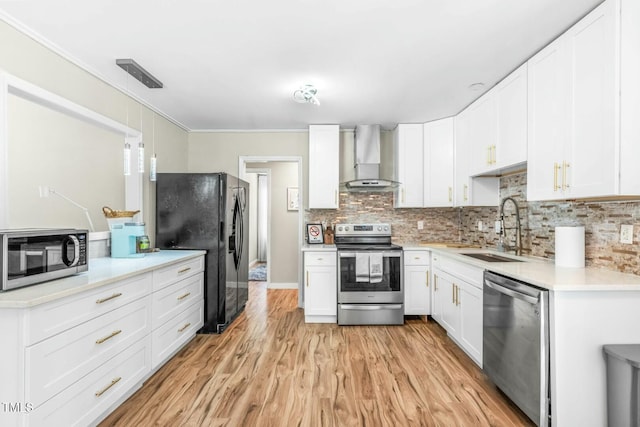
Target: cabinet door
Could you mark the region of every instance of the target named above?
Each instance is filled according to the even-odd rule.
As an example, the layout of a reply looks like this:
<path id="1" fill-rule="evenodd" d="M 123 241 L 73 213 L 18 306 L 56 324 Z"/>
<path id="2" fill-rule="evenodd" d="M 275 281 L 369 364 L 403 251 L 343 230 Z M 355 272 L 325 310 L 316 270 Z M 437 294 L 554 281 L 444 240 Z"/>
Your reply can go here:
<path id="1" fill-rule="evenodd" d="M 440 207 L 453 206 L 454 202 L 453 197 L 453 173 L 454 145 L 454 136 L 453 117 L 424 124 L 424 145 L 425 153 L 429 153 L 428 159 L 425 155 L 424 187 L 425 187 L 424 205 L 430 207 Z"/>
<path id="2" fill-rule="evenodd" d="M 528 135 L 527 196 L 528 200 L 545 200 L 562 198 L 561 185 L 560 181 L 561 175 L 560 170 L 565 154 L 566 127 L 568 102 L 568 77 L 566 56 L 563 47 L 562 38 L 558 38 L 528 61 Z"/>
<path id="3" fill-rule="evenodd" d="M 314 209 L 337 209 L 339 204 L 339 125 L 309 125 L 309 208 Z"/>
<path id="4" fill-rule="evenodd" d="M 459 341 L 468 354 L 482 367 L 483 317 L 483 294 L 482 290 L 472 285 L 465 282 L 458 282 L 457 298 L 460 309 L 460 320 Z"/>
<path id="5" fill-rule="evenodd" d="M 405 314 L 410 315 L 427 315 L 431 314 L 430 282 L 430 270 L 428 266 L 421 266 L 405 266 L 404 271 L 405 297 Z"/>
<path id="6" fill-rule="evenodd" d="M 492 92 L 488 92 L 472 104 L 469 108 L 469 132 L 472 156 L 470 164 L 470 172 L 472 176 L 484 173 L 492 169 L 494 161 L 494 152 L 496 141 L 496 117 L 495 100 Z"/>
<path id="7" fill-rule="evenodd" d="M 337 316 L 337 272 L 335 266 L 305 266 L 305 316 Z"/>
<path id="8" fill-rule="evenodd" d="M 455 131 L 454 134 L 454 183 L 455 187 L 454 192 L 455 206 L 470 206 L 470 194 L 469 190 L 470 183 L 469 164 L 471 156 L 470 149 L 470 141 L 468 131 L 468 113 L 465 109 L 455 117 L 454 124 Z"/>
<path id="9" fill-rule="evenodd" d="M 456 285 L 454 282 L 453 277 L 439 270 L 435 270 L 437 277 L 437 290 L 438 308 L 440 316 L 438 320 L 441 325 L 446 329 L 448 333 L 454 337 L 457 337 L 460 326 L 460 316 L 458 307 L 455 300 L 456 294 Z"/>
<path id="10" fill-rule="evenodd" d="M 525 63 L 499 83 L 493 91 L 495 92 L 497 130 L 496 145 L 494 152 L 494 168 L 503 168 L 512 166 L 527 161 L 527 64 Z"/>
<path id="11" fill-rule="evenodd" d="M 394 207 L 423 207 L 424 178 L 423 177 L 423 124 L 399 124 L 394 133 L 394 149 L 395 153 L 394 174 L 395 179 L 400 182 L 394 198 Z"/>
<path id="12" fill-rule="evenodd" d="M 570 105 L 568 123 L 568 150 L 566 160 L 563 164 L 563 186 L 568 197 L 593 197 L 617 194 L 618 162 L 619 154 L 615 148 L 617 142 L 616 129 L 616 109 L 619 101 L 618 90 L 618 74 L 615 31 L 616 25 L 615 2 L 610 1 L 604 3 L 575 25 L 562 37 L 567 45 L 570 64 Z"/>

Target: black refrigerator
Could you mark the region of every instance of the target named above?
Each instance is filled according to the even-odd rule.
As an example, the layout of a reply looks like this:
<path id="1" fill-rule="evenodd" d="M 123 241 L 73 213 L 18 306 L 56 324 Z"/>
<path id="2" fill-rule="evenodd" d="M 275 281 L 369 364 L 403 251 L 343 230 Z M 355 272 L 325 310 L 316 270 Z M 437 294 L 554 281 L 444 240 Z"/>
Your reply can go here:
<path id="1" fill-rule="evenodd" d="M 248 298 L 248 250 L 249 232 L 248 221 L 249 183 L 225 173 L 158 173 L 156 185 L 156 246 L 161 249 L 198 249 L 207 251 L 205 258 L 206 262 L 204 298 L 204 325 L 199 333 L 222 333 L 244 308 Z"/>

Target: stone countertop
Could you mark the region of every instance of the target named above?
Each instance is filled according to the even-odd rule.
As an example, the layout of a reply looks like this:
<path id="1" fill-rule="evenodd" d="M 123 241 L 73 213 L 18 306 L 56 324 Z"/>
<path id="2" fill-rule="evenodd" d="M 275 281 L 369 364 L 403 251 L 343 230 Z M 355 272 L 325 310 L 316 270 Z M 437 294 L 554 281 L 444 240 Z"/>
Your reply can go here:
<path id="1" fill-rule="evenodd" d="M 71 276 L 0 293 L 0 308 L 23 308 L 35 306 L 102 286 L 179 262 L 204 255 L 206 251 L 196 250 L 165 250 L 158 252 L 150 253 L 138 258 L 109 258 L 111 257 L 89 259 L 89 271 Z"/>
<path id="2" fill-rule="evenodd" d="M 587 267 L 583 268 L 556 267 L 553 260 L 540 258 L 515 256 L 487 249 L 467 248 L 450 248 L 433 246 L 429 248 L 433 254 L 438 254 L 528 283 L 553 291 L 640 291 L 640 276 L 608 270 Z M 523 262 L 489 262 L 462 255 L 464 253 L 490 253 L 502 256 L 521 260 Z"/>
<path id="3" fill-rule="evenodd" d="M 333 244 L 307 244 L 309 243 L 302 245 L 302 250 L 303 252 L 308 251 L 314 251 L 312 252 L 321 251 L 337 251 L 337 247 Z"/>

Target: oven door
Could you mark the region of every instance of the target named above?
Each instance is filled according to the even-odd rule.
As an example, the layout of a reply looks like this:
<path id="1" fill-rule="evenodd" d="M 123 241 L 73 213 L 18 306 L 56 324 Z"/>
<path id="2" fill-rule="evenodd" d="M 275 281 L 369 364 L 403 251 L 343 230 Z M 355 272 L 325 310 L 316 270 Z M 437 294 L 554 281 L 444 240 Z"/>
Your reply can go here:
<path id="1" fill-rule="evenodd" d="M 404 298 L 402 250 L 396 251 L 352 251 L 338 252 L 338 303 L 357 303 L 361 304 L 384 303 L 403 303 Z M 361 281 L 356 278 L 356 254 L 375 253 L 382 254 L 382 278 L 379 282 L 371 281 Z"/>

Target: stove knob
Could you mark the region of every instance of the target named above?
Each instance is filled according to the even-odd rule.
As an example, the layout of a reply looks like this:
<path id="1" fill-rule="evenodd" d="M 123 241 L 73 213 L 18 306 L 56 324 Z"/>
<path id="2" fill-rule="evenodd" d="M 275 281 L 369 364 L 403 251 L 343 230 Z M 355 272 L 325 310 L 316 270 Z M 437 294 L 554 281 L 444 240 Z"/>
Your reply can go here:
<path id="1" fill-rule="evenodd" d="M 379 231 L 383 230 L 382 229 L 381 225 L 380 227 L 379 225 L 377 229 L 379 230 L 377 231 Z M 386 230 L 386 227 L 385 228 Z"/>
<path id="2" fill-rule="evenodd" d="M 342 231 L 343 229 L 342 225 L 341 227 L 340 225 L 338 228 L 338 231 Z"/>
<path id="3" fill-rule="evenodd" d="M 347 226 L 345 226 L 345 231 L 349 231 L 349 227 Z"/>
<path id="4" fill-rule="evenodd" d="M 389 227 L 387 226 L 385 226 L 384 229 L 384 231 L 389 231 Z"/>

